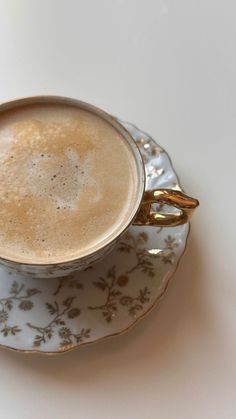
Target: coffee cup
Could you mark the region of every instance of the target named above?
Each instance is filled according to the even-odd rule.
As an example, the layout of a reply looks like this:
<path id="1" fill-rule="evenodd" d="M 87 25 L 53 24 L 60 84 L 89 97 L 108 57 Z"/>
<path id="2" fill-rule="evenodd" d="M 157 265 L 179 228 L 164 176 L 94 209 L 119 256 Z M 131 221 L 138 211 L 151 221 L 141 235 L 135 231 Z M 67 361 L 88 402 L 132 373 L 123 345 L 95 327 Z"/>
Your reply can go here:
<path id="1" fill-rule="evenodd" d="M 37 278 L 65 276 L 77 270 L 85 269 L 105 256 L 115 245 L 130 225 L 162 227 L 172 227 L 187 223 L 199 202 L 180 191 L 169 189 L 145 190 L 146 179 L 144 163 L 138 147 L 129 132 L 114 118 L 105 112 L 87 103 L 69 98 L 53 96 L 36 96 L 14 100 L 0 105 L 0 263 L 11 269 Z M 151 205 L 155 203 L 171 206 L 174 210 L 168 213 L 154 210 Z"/>

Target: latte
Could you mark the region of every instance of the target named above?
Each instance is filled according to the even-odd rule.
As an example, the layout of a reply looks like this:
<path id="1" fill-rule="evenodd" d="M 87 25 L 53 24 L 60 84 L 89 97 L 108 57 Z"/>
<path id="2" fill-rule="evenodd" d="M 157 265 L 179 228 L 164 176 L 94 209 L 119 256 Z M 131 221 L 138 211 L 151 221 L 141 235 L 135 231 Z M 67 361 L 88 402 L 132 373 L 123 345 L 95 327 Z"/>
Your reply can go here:
<path id="1" fill-rule="evenodd" d="M 121 134 L 110 123 L 89 111 L 68 105 L 56 104 L 34 104 L 3 111 L 0 115 L 0 253 L 2 257 L 26 262 L 47 263 L 68 260 L 86 255 L 106 244 L 126 225 L 136 201 L 138 188 L 138 174 L 135 158 L 131 149 Z"/>

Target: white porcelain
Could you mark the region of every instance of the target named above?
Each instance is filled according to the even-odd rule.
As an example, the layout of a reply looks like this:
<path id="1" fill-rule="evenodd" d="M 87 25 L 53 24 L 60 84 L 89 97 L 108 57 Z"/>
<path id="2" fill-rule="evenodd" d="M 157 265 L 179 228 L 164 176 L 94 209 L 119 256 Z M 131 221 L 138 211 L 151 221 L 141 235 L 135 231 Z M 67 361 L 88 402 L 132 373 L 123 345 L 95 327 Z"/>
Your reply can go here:
<path id="1" fill-rule="evenodd" d="M 184 251 L 189 230 L 189 224 L 171 228 L 137 227 L 131 226 L 122 240 L 113 251 L 100 262 L 84 271 L 64 278 L 45 280 L 24 277 L 0 267 L 0 345 L 13 349 L 22 351 L 48 353 L 59 353 L 112 336 L 117 335 L 127 330 L 134 325 L 158 303 L 166 291 L 172 276 Z M 148 135 L 129 123 L 123 123 L 137 142 L 145 162 L 147 178 L 147 189 L 162 188 L 172 188 L 180 191 L 179 182 L 166 152 Z"/>

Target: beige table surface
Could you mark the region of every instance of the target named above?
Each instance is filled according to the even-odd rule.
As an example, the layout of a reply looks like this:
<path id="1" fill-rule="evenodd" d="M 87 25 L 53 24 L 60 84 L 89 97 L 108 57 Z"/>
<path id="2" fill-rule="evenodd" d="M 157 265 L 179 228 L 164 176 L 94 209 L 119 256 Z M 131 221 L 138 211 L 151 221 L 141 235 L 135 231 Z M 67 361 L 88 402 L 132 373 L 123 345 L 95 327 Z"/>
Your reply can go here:
<path id="1" fill-rule="evenodd" d="M 23 355 L 4 350 L 0 351 L 0 397 L 1 417 L 5 419 L 69 419 L 73 418 L 120 419 L 222 419 L 236 418 L 236 297 L 235 214 L 236 196 L 235 190 L 236 170 L 235 146 L 236 126 L 236 1 L 204 0 L 76 0 L 0 0 L 0 99 L 5 100 L 17 96 L 37 94 L 57 94 L 75 97 L 91 102 L 151 133 L 169 152 L 186 191 L 201 199 L 201 207 L 194 218 L 188 249 L 169 291 L 159 310 L 155 310 L 137 327 L 126 335 L 58 357 Z"/>

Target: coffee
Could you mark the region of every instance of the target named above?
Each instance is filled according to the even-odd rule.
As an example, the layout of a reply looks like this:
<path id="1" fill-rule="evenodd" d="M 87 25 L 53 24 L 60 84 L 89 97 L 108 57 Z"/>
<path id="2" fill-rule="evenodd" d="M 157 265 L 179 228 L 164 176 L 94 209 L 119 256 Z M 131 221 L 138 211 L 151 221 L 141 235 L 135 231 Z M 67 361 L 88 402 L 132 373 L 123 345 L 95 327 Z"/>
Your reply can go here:
<path id="1" fill-rule="evenodd" d="M 26 262 L 47 263 L 81 257 L 104 245 L 122 230 L 130 216 L 138 193 L 138 175 L 136 162 L 132 150 L 119 132 L 108 122 L 91 112 L 68 105 L 56 104 L 34 104 L 3 111 L 0 115 L 0 253 L 2 257 Z"/>

